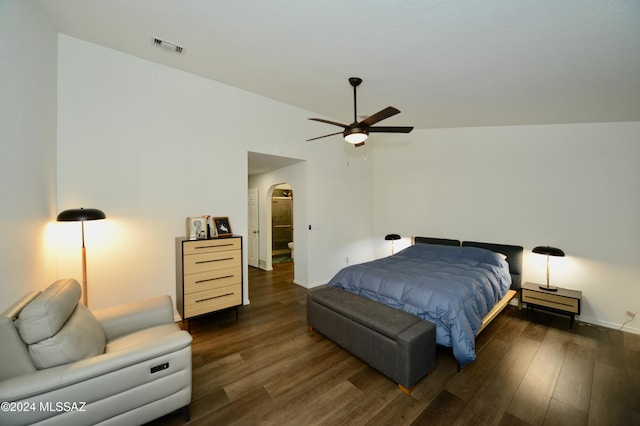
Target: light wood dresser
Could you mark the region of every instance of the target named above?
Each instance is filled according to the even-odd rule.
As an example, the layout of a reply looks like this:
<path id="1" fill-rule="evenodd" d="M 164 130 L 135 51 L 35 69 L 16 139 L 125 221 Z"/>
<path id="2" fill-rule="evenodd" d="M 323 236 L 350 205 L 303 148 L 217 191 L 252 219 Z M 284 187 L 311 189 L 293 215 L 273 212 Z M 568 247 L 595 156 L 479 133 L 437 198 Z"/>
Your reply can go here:
<path id="1" fill-rule="evenodd" d="M 222 238 L 191 240 L 180 237 L 176 238 L 176 307 L 183 320 L 188 320 L 192 318 L 235 307 L 237 318 L 238 307 L 242 305 L 242 236 L 234 236 Z"/>

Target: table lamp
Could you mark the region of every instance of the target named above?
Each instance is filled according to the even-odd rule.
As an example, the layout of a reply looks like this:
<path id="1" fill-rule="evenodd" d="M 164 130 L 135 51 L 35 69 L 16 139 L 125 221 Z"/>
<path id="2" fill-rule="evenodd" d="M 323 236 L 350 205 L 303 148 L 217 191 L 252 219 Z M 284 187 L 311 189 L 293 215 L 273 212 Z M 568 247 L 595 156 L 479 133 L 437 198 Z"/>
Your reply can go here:
<path id="1" fill-rule="evenodd" d="M 559 289 L 556 287 L 550 286 L 549 281 L 549 256 L 564 257 L 565 253 L 561 249 L 548 246 L 538 246 L 532 249 L 533 254 L 534 253 L 545 255 L 547 256 L 546 269 L 546 278 L 547 282 L 546 286 L 539 285 L 539 288 L 546 291 L 556 291 Z"/>
<path id="2" fill-rule="evenodd" d="M 390 240 L 392 245 L 392 254 L 394 254 L 394 241 L 397 240 L 401 239 L 401 236 L 397 234 L 389 234 L 385 236 L 385 240 Z"/>

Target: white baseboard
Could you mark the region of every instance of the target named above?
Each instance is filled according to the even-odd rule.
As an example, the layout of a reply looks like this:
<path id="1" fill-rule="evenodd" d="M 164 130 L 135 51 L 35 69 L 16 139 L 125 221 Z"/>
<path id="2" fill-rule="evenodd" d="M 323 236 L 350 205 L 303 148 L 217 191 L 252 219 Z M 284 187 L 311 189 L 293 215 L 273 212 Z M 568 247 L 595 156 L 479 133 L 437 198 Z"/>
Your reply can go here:
<path id="1" fill-rule="evenodd" d="M 603 327 L 616 330 L 620 330 L 622 326 L 622 331 L 627 332 L 638 335 L 640 335 L 640 329 L 636 326 L 632 326 L 630 322 L 623 326 L 623 323 L 614 323 L 606 321 L 599 320 L 594 318 L 590 318 L 582 316 L 577 317 L 580 321 L 591 325 Z"/>

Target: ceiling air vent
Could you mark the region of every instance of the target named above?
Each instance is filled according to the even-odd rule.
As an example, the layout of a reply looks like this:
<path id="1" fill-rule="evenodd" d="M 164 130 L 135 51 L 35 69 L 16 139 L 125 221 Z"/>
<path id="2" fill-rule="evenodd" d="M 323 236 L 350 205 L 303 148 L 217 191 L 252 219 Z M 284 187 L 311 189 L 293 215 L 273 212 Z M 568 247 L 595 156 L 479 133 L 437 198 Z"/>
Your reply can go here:
<path id="1" fill-rule="evenodd" d="M 164 49 L 170 51 L 180 54 L 182 54 L 183 50 L 183 47 L 177 45 L 157 38 L 153 38 L 153 44 L 156 46 Z"/>

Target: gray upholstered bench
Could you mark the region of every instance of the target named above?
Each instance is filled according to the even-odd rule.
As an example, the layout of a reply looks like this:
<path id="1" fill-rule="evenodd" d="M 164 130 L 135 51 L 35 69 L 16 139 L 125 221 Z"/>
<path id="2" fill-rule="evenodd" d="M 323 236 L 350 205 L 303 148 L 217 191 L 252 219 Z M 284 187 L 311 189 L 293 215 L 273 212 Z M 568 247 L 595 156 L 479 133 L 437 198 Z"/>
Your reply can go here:
<path id="1" fill-rule="evenodd" d="M 308 291 L 307 300 L 307 320 L 309 331 L 315 330 L 345 349 L 397 383 L 402 392 L 410 393 L 417 382 L 435 368 L 436 360 L 435 325 L 416 316 L 387 306 L 383 304 L 335 287 L 323 286 Z"/>

